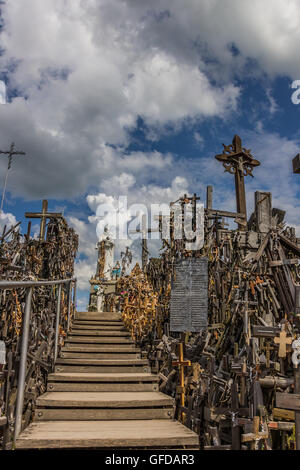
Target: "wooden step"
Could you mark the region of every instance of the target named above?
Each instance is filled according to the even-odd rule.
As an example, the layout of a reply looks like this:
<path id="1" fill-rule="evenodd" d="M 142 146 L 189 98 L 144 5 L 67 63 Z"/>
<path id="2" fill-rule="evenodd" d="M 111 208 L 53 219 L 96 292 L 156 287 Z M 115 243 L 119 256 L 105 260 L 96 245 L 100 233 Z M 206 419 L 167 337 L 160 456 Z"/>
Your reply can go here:
<path id="1" fill-rule="evenodd" d="M 120 321 L 121 319 L 121 315 L 117 313 L 105 312 L 107 313 L 91 312 L 77 312 L 75 315 L 75 320 L 99 320 L 101 321 L 106 320 L 113 321 L 115 320 Z"/>
<path id="2" fill-rule="evenodd" d="M 130 383 L 126 382 L 122 383 L 114 382 L 110 383 L 86 382 L 54 382 L 48 381 L 47 387 L 47 391 L 51 392 L 54 391 L 58 391 L 65 392 L 63 391 L 86 392 L 133 392 L 154 391 L 158 391 L 158 387 L 157 383 L 150 382 L 134 383 Z"/>
<path id="3" fill-rule="evenodd" d="M 100 342 L 94 343 L 69 342 L 65 342 L 65 343 L 61 350 L 70 350 L 79 348 L 80 350 L 87 351 L 87 352 L 91 350 L 100 351 L 104 349 L 107 350 L 124 350 L 140 350 L 140 348 L 136 348 L 134 343 L 132 341 L 130 342 L 123 342 L 119 343 L 114 341 L 110 343 L 98 343 Z"/>
<path id="4" fill-rule="evenodd" d="M 173 399 L 166 395 L 159 392 L 53 392 L 47 392 L 38 398 L 36 403 L 37 407 L 35 415 L 35 419 L 40 420 L 80 420 L 111 419 L 115 420 L 126 419 L 167 419 L 173 417 Z"/>
<path id="5" fill-rule="evenodd" d="M 101 336 L 97 337 L 79 336 L 74 335 L 76 336 L 68 336 L 65 341 L 65 343 L 81 343 L 102 344 L 120 344 L 124 343 L 129 344 L 134 344 L 134 343 L 130 337 L 122 337 L 124 336 L 116 337 Z"/>
<path id="6" fill-rule="evenodd" d="M 57 365 L 65 364 L 84 365 L 105 365 L 109 366 L 114 365 L 121 365 L 119 366 L 128 365 L 148 365 L 149 363 L 147 359 L 110 359 L 75 359 L 69 358 L 71 359 L 58 358 L 56 362 Z"/>
<path id="7" fill-rule="evenodd" d="M 48 421 L 34 422 L 26 429 L 21 433 L 16 443 L 16 449 L 59 448 L 110 448 L 114 449 L 123 448 L 170 448 L 197 447 L 199 443 L 198 436 L 193 432 L 178 422 L 166 419 L 162 420 L 154 420 L 120 421 L 55 421 Z"/>
<path id="8" fill-rule="evenodd" d="M 125 392 L 121 393 L 117 392 L 47 392 L 37 398 L 36 403 L 37 407 L 66 408 L 150 408 L 166 406 L 171 407 L 173 406 L 173 399 L 167 395 L 159 392 L 138 392 L 140 393 Z"/>
<path id="9" fill-rule="evenodd" d="M 76 421 L 83 420 L 81 421 L 90 420 L 136 420 L 145 419 L 149 420 L 156 419 L 172 419 L 174 414 L 173 406 L 165 406 L 167 407 L 147 408 L 117 408 L 113 409 L 103 408 L 36 408 L 34 415 L 34 421 L 46 421 L 65 420 Z M 113 394 L 117 392 L 109 392 Z M 72 392 L 65 392 L 68 393 L 74 393 Z M 57 392 L 60 393 L 65 393 L 63 392 Z M 137 392 L 140 393 L 145 393 L 143 392 Z M 152 393 L 150 392 L 144 392 L 147 393 Z"/>
<path id="10" fill-rule="evenodd" d="M 78 330 L 88 330 L 95 331 L 93 330 L 100 331 L 107 331 L 105 330 L 114 331 L 127 331 L 125 327 L 122 323 L 119 325 L 93 325 L 79 324 L 75 324 L 73 323 L 71 327 L 71 331 Z"/>
<path id="11" fill-rule="evenodd" d="M 159 376 L 148 373 L 112 373 L 108 372 L 104 373 L 78 373 L 74 372 L 70 373 L 63 372 L 65 373 L 53 373 L 48 375 L 49 381 L 57 381 L 61 382 L 65 381 L 90 382 L 115 382 L 119 383 L 126 382 L 159 382 Z"/>
<path id="12" fill-rule="evenodd" d="M 109 320 L 73 320 L 72 323 L 74 325 L 86 325 L 99 326 L 100 329 L 101 327 L 102 326 L 124 326 L 124 323 L 120 320 L 115 320 L 111 321 Z"/>
<path id="13" fill-rule="evenodd" d="M 71 345 L 68 342 L 68 347 L 64 346 L 61 350 L 63 353 L 66 352 L 92 353 L 119 353 L 123 358 L 123 354 L 128 353 L 132 354 L 136 354 L 141 353 L 140 348 L 136 348 L 130 345 L 128 346 L 124 345 L 120 347 L 119 345 L 88 345 L 88 348 L 81 345 Z"/>
<path id="14" fill-rule="evenodd" d="M 132 350 L 128 353 L 124 348 L 125 352 L 117 352 L 111 351 L 105 352 L 93 351 L 87 352 L 85 349 L 85 352 L 64 351 L 60 355 L 61 358 L 70 358 L 85 359 L 83 358 L 92 359 L 130 359 L 134 358 L 139 359 L 141 358 L 141 353 L 134 350 Z"/>
<path id="15" fill-rule="evenodd" d="M 89 336 L 93 338 L 102 337 L 126 337 L 130 338 L 130 335 L 128 331 L 124 331 L 104 330 L 105 331 L 99 330 L 84 330 L 80 329 L 78 330 L 74 330 L 72 329 L 70 333 L 70 339 L 74 336 Z"/>
<path id="16" fill-rule="evenodd" d="M 124 360 L 118 359 L 89 359 L 59 358 L 56 363 L 55 368 L 55 372 L 143 372 L 147 373 L 151 372 L 149 364 L 147 360 L 141 359 L 128 359 Z"/>

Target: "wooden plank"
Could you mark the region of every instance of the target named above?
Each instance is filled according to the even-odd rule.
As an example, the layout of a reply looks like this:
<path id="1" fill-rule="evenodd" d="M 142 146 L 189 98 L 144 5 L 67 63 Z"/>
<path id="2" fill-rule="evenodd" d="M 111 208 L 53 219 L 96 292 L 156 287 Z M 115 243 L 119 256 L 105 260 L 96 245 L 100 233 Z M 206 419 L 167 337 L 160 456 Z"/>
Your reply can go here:
<path id="1" fill-rule="evenodd" d="M 119 365 L 123 366 L 134 365 L 148 365 L 149 363 L 147 359 L 89 359 L 83 358 L 85 359 L 63 358 L 59 358 L 56 363 L 57 365 L 62 364 L 68 364 L 73 365 L 71 364 L 90 365 Z"/>
<path id="2" fill-rule="evenodd" d="M 286 431 L 293 431 L 294 425 L 294 423 L 293 422 L 269 421 L 268 424 L 269 429 L 273 430 Z"/>
<path id="3" fill-rule="evenodd" d="M 114 331 L 127 331 L 123 324 L 117 325 L 94 325 L 76 324 L 72 324 L 71 329 L 71 331 L 80 330 L 88 330 L 95 331 L 93 330 L 100 331 L 107 331 L 105 330 Z"/>
<path id="4" fill-rule="evenodd" d="M 60 354 L 61 359 L 62 358 L 67 358 L 82 359 L 87 358 L 87 359 L 91 358 L 108 359 L 117 359 L 119 358 L 123 360 L 126 359 L 132 359 L 130 358 L 140 359 L 141 357 L 141 353 L 137 353 L 133 352 L 129 353 L 124 352 L 123 354 L 119 352 L 116 353 L 113 351 L 107 353 L 99 352 L 83 352 L 65 351 Z"/>
<path id="5" fill-rule="evenodd" d="M 158 384 L 154 382 L 134 383 L 125 383 L 127 382 L 119 383 L 114 383 L 82 382 L 48 382 L 47 391 L 54 392 L 52 391 L 57 391 L 92 392 L 137 392 L 154 391 L 158 391 Z"/>
<path id="6" fill-rule="evenodd" d="M 141 419 L 145 419 L 149 420 L 156 419 L 173 419 L 173 406 L 168 407 L 148 408 L 108 408 L 104 409 L 100 408 L 87 408 L 83 409 L 71 408 L 39 408 L 35 410 L 34 421 L 63 421 L 68 420 L 72 421 L 87 420 L 130 420 L 137 421 Z"/>
<path id="7" fill-rule="evenodd" d="M 94 407 L 101 408 L 132 408 L 167 406 L 173 406 L 174 399 L 160 392 L 142 392 L 138 393 L 128 392 L 88 392 L 84 393 L 78 392 L 47 392 L 37 398 L 36 403 L 38 407 L 64 407 L 81 408 L 86 407 L 90 408 Z"/>
<path id="8" fill-rule="evenodd" d="M 96 337 L 80 336 L 68 336 L 70 337 L 66 338 L 65 343 L 80 343 L 85 344 L 90 343 L 94 345 L 95 344 L 120 344 L 124 343 L 129 344 L 134 344 L 134 343 L 130 338 L 124 337 L 100 337 L 94 338 Z"/>
<path id="9" fill-rule="evenodd" d="M 66 373 L 55 373 L 49 374 L 48 379 L 50 381 L 67 381 L 90 382 L 130 382 L 159 382 L 159 376 L 148 373 L 85 373 L 73 372 L 69 373 L 65 372 Z"/>
<path id="10" fill-rule="evenodd" d="M 79 365 L 65 364 L 55 365 L 55 372 L 84 372 L 89 373 L 96 372 L 94 373 L 111 372 L 116 373 L 123 372 L 121 373 L 130 372 L 141 372 L 150 373 L 151 371 L 150 367 L 145 365 L 144 366 L 132 364 L 133 365 L 120 365 L 116 366 L 110 365 L 103 365 L 99 366 L 93 365 Z"/>
<path id="11" fill-rule="evenodd" d="M 94 341 L 87 337 L 86 338 L 76 337 L 71 340 L 68 338 L 65 340 L 64 347 L 68 348 L 70 346 L 76 346 L 81 345 L 82 347 L 89 348 L 103 347 L 103 345 L 107 346 L 128 347 L 135 347 L 135 343 L 130 339 L 119 337 L 121 338 L 98 338 Z"/>
<path id="12" fill-rule="evenodd" d="M 168 419 L 158 420 L 154 420 L 120 421 L 74 421 L 34 422 L 25 430 L 20 435 L 15 447 L 19 449 L 24 448 L 86 448 L 90 447 L 99 448 L 115 448 L 164 447 L 177 446 L 178 448 L 182 446 L 198 446 L 199 437 L 193 432 L 178 422 Z"/>
<path id="13" fill-rule="evenodd" d="M 126 345 L 122 347 L 118 345 L 96 346 L 90 345 L 89 349 L 80 345 L 68 345 L 68 347 L 64 347 L 60 350 L 63 352 L 84 352 L 88 353 L 97 352 L 110 353 L 110 352 L 114 353 L 118 353 L 121 355 L 125 353 L 139 353 L 141 352 L 140 348 L 136 348 L 132 346 L 128 347 Z"/>
<path id="14" fill-rule="evenodd" d="M 294 411 L 283 409 L 278 408 L 274 408 L 273 411 L 273 418 L 276 419 L 281 419 L 293 421 L 295 420 L 295 415 Z"/>
<path id="15" fill-rule="evenodd" d="M 78 330 L 74 330 L 72 329 L 70 333 L 70 337 L 75 336 L 85 336 L 96 337 L 96 338 L 100 336 L 107 337 L 130 337 L 130 335 L 128 331 L 124 331 L 104 330 L 84 330 L 80 329 Z"/>
<path id="16" fill-rule="evenodd" d="M 277 392 L 276 395 L 276 406 L 279 408 L 284 408 L 290 410 L 296 411 L 300 411 L 300 394 L 296 394 L 282 393 Z"/>

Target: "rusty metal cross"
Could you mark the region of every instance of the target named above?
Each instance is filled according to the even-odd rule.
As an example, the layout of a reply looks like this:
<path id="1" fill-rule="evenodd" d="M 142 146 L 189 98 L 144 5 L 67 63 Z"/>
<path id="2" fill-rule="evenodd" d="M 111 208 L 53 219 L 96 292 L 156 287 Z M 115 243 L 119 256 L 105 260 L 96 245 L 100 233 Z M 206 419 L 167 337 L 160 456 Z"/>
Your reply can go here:
<path id="1" fill-rule="evenodd" d="M 239 230 L 247 230 L 247 221 L 246 198 L 245 191 L 244 176 L 249 175 L 253 177 L 252 171 L 254 167 L 261 165 L 259 161 L 254 159 L 251 154 L 251 150 L 243 147 L 241 138 L 237 135 L 235 135 L 231 145 L 223 145 L 224 149 L 224 153 L 214 156 L 218 161 L 222 162 L 226 172 L 228 172 L 235 175 L 236 203 L 237 201 L 237 212 L 243 214 L 243 218 L 238 220 Z"/>
<path id="2" fill-rule="evenodd" d="M 6 173 L 1 202 L 0 213 L 2 213 L 5 195 L 6 189 L 7 184 L 8 172 L 11 167 L 12 161 L 13 156 L 22 155 L 26 155 L 26 153 L 22 151 L 16 151 L 14 148 L 15 144 L 13 143 L 12 143 L 9 151 L 1 151 L 0 149 L 0 154 L 3 154 L 8 156 L 8 165 Z"/>

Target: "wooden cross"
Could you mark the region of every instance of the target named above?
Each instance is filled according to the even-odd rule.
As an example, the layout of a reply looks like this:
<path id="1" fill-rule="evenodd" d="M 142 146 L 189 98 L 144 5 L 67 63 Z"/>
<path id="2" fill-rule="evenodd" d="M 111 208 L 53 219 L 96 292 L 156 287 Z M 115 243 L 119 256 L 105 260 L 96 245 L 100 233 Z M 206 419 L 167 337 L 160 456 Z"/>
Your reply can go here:
<path id="1" fill-rule="evenodd" d="M 36 213 L 26 212 L 25 215 L 26 218 L 41 218 L 40 227 L 39 241 L 44 241 L 45 238 L 46 224 L 47 219 L 54 218 L 61 218 L 63 217 L 61 213 L 49 213 L 48 210 L 48 202 L 47 200 L 43 200 L 42 207 L 42 212 L 40 213 Z"/>
<path id="2" fill-rule="evenodd" d="M 238 220 L 238 224 L 239 230 L 247 230 L 247 220 L 246 199 L 244 177 L 248 175 L 253 176 L 252 172 L 253 168 L 260 165 L 260 162 L 254 159 L 249 150 L 243 147 L 241 139 L 238 135 L 235 135 L 231 145 L 223 145 L 224 149 L 224 153 L 214 156 L 217 160 L 223 163 L 225 170 L 232 174 L 235 174 L 235 184 L 236 194 L 237 212 L 243 214 L 242 218 Z"/>
<path id="3" fill-rule="evenodd" d="M 287 346 L 288 344 L 292 344 L 293 339 L 290 337 L 287 338 L 287 334 L 286 331 L 282 330 L 280 333 L 279 337 L 280 338 L 276 337 L 274 339 L 275 344 L 279 344 L 279 349 L 278 356 L 281 358 L 285 358 L 286 356 L 287 350 Z"/>
<path id="4" fill-rule="evenodd" d="M 141 228 L 136 230 L 129 231 L 130 234 L 139 233 L 143 234 L 142 235 L 142 268 L 144 271 L 148 263 L 148 255 L 149 253 L 147 243 L 148 233 L 160 232 L 160 229 L 150 229 L 152 228 L 147 229 L 147 215 L 143 213 L 142 219 Z"/>
<path id="5" fill-rule="evenodd" d="M 256 445 L 261 439 L 268 439 L 269 435 L 267 425 L 263 431 L 259 431 L 260 421 L 260 417 L 258 416 L 254 416 L 253 421 L 253 432 L 251 433 L 242 434 L 241 439 L 242 437 L 242 442 L 251 442 L 251 449 L 255 451 Z"/>
<path id="6" fill-rule="evenodd" d="M 19 155 L 26 155 L 26 153 L 22 151 L 18 151 L 14 150 L 15 143 L 12 143 L 9 151 L 1 151 L 0 149 L 0 154 L 3 154 L 8 156 L 8 165 L 6 173 L 5 179 L 2 196 L 0 212 L 2 212 L 6 189 L 7 184 L 8 172 L 11 167 L 12 160 L 13 156 Z"/>
<path id="7" fill-rule="evenodd" d="M 184 388 L 185 390 L 184 369 L 186 367 L 191 366 L 191 362 L 188 360 L 184 360 L 183 347 L 183 342 L 179 343 L 179 354 L 178 361 L 172 361 L 172 366 L 178 366 L 179 368 L 179 377 L 180 385 L 177 390 L 179 392 L 181 405 L 183 408 L 185 405 L 185 393 Z M 182 411 L 181 416 L 182 414 L 182 420 L 184 421 L 185 414 Z"/>
<path id="8" fill-rule="evenodd" d="M 266 366 L 269 370 L 270 366 L 270 354 L 273 349 L 274 351 L 274 347 L 271 347 L 271 342 L 267 340 L 265 345 L 264 349 L 266 352 Z"/>

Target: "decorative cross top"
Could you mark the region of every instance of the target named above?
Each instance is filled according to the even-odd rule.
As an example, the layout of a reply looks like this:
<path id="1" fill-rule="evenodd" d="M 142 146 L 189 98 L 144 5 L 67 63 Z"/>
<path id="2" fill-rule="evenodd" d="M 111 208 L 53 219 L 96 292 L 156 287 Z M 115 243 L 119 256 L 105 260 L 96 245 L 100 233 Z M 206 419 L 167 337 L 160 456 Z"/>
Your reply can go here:
<path id="1" fill-rule="evenodd" d="M 245 195 L 244 176 L 249 175 L 253 177 L 252 172 L 253 168 L 259 166 L 260 162 L 251 155 L 251 150 L 243 147 L 241 139 L 238 135 L 235 135 L 233 139 L 232 144 L 227 146 L 223 144 L 224 152 L 215 156 L 215 158 L 223 164 L 225 171 L 235 175 L 235 183 L 237 207 L 237 212 L 243 214 L 243 219 L 238 220 L 239 230 L 245 230 L 247 225 L 246 197 Z"/>
<path id="2" fill-rule="evenodd" d="M 42 207 L 42 212 L 38 213 L 34 213 L 26 212 L 25 215 L 26 218 L 41 218 L 40 227 L 39 241 L 44 241 L 45 238 L 46 224 L 47 219 L 54 218 L 63 218 L 62 213 L 49 213 L 48 210 L 48 202 L 47 200 L 43 200 Z"/>
<path id="3" fill-rule="evenodd" d="M 5 179 L 2 196 L 0 212 L 2 212 L 5 195 L 7 183 L 8 172 L 11 167 L 13 155 L 14 156 L 26 155 L 26 153 L 22 151 L 16 151 L 14 148 L 15 144 L 13 143 L 12 143 L 9 151 L 1 151 L 0 149 L 0 154 L 3 154 L 8 156 L 8 165 L 6 174 Z"/>

